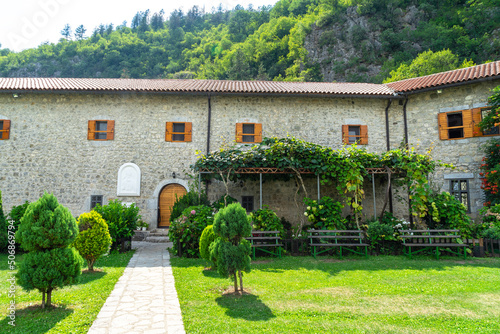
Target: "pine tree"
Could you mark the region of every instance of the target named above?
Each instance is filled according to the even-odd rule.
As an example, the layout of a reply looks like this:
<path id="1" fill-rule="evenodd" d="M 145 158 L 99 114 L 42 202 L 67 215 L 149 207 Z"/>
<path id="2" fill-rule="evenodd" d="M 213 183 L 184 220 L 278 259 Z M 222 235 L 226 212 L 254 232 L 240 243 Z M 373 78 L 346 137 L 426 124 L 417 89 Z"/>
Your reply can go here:
<path id="1" fill-rule="evenodd" d="M 58 203 L 54 195 L 45 193 L 39 200 L 30 204 L 27 209 L 16 234 L 16 239 L 21 243 L 21 247 L 29 252 L 19 266 L 17 277 L 18 284 L 26 290 L 38 289 L 42 294 L 42 309 L 51 305 L 51 294 L 54 289 L 77 283 L 83 264 L 83 260 L 76 250 L 68 247 L 74 240 L 78 233 L 75 219 L 69 210 Z M 47 293 L 47 302 L 44 300 Z"/>
<path id="2" fill-rule="evenodd" d="M 82 24 L 75 29 L 75 36 L 76 40 L 83 40 L 85 38 L 85 34 L 87 30 Z"/>
<path id="3" fill-rule="evenodd" d="M 64 39 L 69 40 L 71 39 L 72 32 L 71 28 L 69 24 L 66 24 L 62 30 L 61 31 L 61 35 L 62 35 Z"/>
<path id="4" fill-rule="evenodd" d="M 238 203 L 233 203 L 224 208 L 217 213 L 214 218 L 213 231 L 219 238 L 215 240 L 213 244 L 210 248 L 212 256 L 216 258 L 217 262 L 217 269 L 220 275 L 224 277 L 231 277 L 234 281 L 234 292 L 238 292 L 238 275 L 240 282 L 240 291 L 243 292 L 242 272 L 250 272 L 250 260 L 251 246 L 248 240 L 243 238 L 249 237 L 251 233 L 251 225 L 250 218 L 247 214 L 245 209 Z"/>

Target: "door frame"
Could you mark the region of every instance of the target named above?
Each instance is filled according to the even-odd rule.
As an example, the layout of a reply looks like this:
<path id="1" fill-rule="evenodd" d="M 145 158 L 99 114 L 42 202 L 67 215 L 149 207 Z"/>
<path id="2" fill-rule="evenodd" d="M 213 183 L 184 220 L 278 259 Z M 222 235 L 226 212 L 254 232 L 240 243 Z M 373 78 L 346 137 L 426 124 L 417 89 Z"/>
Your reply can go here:
<path id="1" fill-rule="evenodd" d="M 190 189 L 187 181 L 180 179 L 167 179 L 162 181 L 156 186 L 153 196 L 154 208 L 153 217 L 157 216 L 156 217 L 156 228 L 160 228 L 158 227 L 159 221 L 159 196 L 164 187 L 171 184 L 177 184 L 183 186 L 186 190 L 188 193 Z"/>

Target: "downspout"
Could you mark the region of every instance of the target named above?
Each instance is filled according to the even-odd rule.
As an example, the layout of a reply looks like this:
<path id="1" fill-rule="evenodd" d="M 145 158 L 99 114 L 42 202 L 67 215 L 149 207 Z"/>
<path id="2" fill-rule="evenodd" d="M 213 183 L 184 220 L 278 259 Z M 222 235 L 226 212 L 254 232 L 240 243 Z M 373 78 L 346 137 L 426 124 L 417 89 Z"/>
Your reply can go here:
<path id="1" fill-rule="evenodd" d="M 405 101 L 403 107 L 404 128 L 405 138 L 405 145 L 406 149 L 409 149 L 408 142 L 408 134 L 407 115 L 407 108 L 406 110 L 408 100 L 408 96 L 406 94 L 405 96 Z M 411 228 L 415 227 L 414 226 L 413 215 L 411 211 L 412 202 L 410 196 L 410 194 L 408 194 L 408 200 L 410 224 Z"/>
<path id="2" fill-rule="evenodd" d="M 389 99 L 388 102 L 387 106 L 385 110 L 386 133 L 386 145 L 387 151 L 390 151 L 390 139 L 389 120 L 389 109 L 392 103 L 392 99 Z M 393 209 L 392 190 L 392 185 L 389 189 L 389 210 L 392 214 L 393 213 Z"/>
<path id="3" fill-rule="evenodd" d="M 210 143 L 211 125 L 211 118 L 212 114 L 211 101 L 211 96 L 212 95 L 208 94 L 208 111 L 207 130 L 207 142 L 206 155 L 208 156 L 210 152 Z M 208 194 L 208 182 L 206 182 L 205 185 L 205 193 Z"/>

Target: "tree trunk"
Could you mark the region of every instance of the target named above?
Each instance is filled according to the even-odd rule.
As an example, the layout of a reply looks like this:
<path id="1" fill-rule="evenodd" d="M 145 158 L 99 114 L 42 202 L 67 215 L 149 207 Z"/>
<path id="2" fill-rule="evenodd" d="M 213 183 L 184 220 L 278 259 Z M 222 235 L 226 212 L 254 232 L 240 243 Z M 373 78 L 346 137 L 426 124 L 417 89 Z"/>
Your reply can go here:
<path id="1" fill-rule="evenodd" d="M 45 291 L 42 291 L 42 309 L 46 308 L 45 307 Z"/>
<path id="2" fill-rule="evenodd" d="M 88 262 L 88 270 L 90 271 L 94 271 L 94 266 L 93 268 L 95 260 L 96 259 L 94 259 L 86 261 Z"/>
<path id="3" fill-rule="evenodd" d="M 52 289 L 49 289 L 47 292 L 47 306 L 50 307 L 51 305 L 51 297 Z"/>
<path id="4" fill-rule="evenodd" d="M 234 276 L 234 292 L 237 293 L 238 293 L 238 286 L 237 275 L 235 271 Z"/>
<path id="5" fill-rule="evenodd" d="M 238 271 L 238 273 L 240 281 L 240 289 L 241 293 L 243 293 L 243 289 L 242 276 L 243 276 L 241 271 L 242 270 Z"/>

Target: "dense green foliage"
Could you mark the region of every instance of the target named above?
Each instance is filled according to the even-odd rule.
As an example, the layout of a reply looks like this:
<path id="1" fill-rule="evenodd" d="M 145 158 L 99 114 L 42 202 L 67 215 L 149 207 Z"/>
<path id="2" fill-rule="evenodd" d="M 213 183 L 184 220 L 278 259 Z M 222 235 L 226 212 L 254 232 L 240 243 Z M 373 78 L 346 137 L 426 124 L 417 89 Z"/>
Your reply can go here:
<path id="1" fill-rule="evenodd" d="M 0 190 L 0 251 L 3 251 L 7 250 L 8 242 L 8 225 L 7 220 L 4 214 L 3 209 L 2 198 L 2 194 Z"/>
<path id="2" fill-rule="evenodd" d="M 55 196 L 46 192 L 39 200 L 30 204 L 21 220 L 21 225 L 16 233 L 16 237 L 23 248 L 29 252 L 24 258 L 16 275 L 18 284 L 26 290 L 38 289 L 42 294 L 42 308 L 45 308 L 45 296 L 47 293 L 47 305 L 51 307 L 51 297 L 53 289 L 77 283 L 83 264 L 83 260 L 76 250 L 68 246 L 77 238 L 78 231 L 75 220 L 68 209 L 59 204 Z"/>
<path id="3" fill-rule="evenodd" d="M 106 205 L 102 206 L 98 204 L 96 206 L 93 210 L 100 214 L 108 225 L 110 235 L 112 239 L 112 249 L 119 249 L 122 241 L 129 239 L 133 236 L 135 230 L 138 222 L 141 218 L 139 214 L 139 209 L 133 202 L 130 206 L 124 205 L 120 200 L 112 200 Z"/>
<path id="4" fill-rule="evenodd" d="M 429 213 L 426 218 L 427 227 L 431 229 L 456 229 L 460 230 L 460 234 L 465 238 L 471 238 L 471 221 L 467 214 L 467 210 L 466 206 L 448 192 L 443 192 L 441 193 L 435 193 L 430 195 L 428 199 L 428 211 Z"/>
<path id="5" fill-rule="evenodd" d="M 173 252 L 178 255 L 188 257 L 200 257 L 200 238 L 205 228 L 213 223 L 213 210 L 210 206 L 204 205 L 198 205 L 186 208 L 178 218 L 171 223 L 168 234 L 169 235 L 169 239 L 173 244 Z"/>
<path id="6" fill-rule="evenodd" d="M 203 191 L 201 194 L 194 190 L 187 191 L 187 193 L 180 197 L 176 197 L 171 213 L 170 218 L 170 222 L 174 222 L 186 209 L 192 206 L 206 205 L 206 206 L 210 205 L 206 195 Z"/>
<path id="7" fill-rule="evenodd" d="M 459 57 L 447 49 L 437 52 L 427 51 L 420 54 L 408 65 L 405 63 L 401 64 L 397 69 L 390 72 L 390 77 L 383 81 L 385 83 L 392 82 L 410 78 L 418 77 L 451 70 L 468 67 L 476 65 L 471 61 L 464 60 L 460 65 L 459 61 Z"/>
<path id="8" fill-rule="evenodd" d="M 21 220 L 21 223 L 16 234 L 16 239 L 26 251 L 42 251 L 57 248 L 63 248 L 71 244 L 78 234 L 78 230 L 75 219 L 69 210 L 65 207 L 59 204 L 55 196 L 51 194 L 45 193 L 40 199 L 30 204 Z"/>
<path id="9" fill-rule="evenodd" d="M 252 225 L 253 230 L 268 231 L 280 231 L 280 237 L 283 238 L 285 237 L 285 230 L 281 220 L 274 211 L 273 211 L 266 205 L 264 205 L 264 208 L 255 211 L 251 213 L 251 217 Z"/>
<path id="10" fill-rule="evenodd" d="M 239 5 L 227 12 L 220 6 L 207 13 L 195 5 L 187 11 L 177 10 L 164 19 L 163 13 L 138 12 L 133 18 L 130 26 L 99 25 L 86 39 L 84 26 L 76 27 L 73 41 L 69 25 L 62 30 L 62 37 L 57 44 L 43 44 L 36 48 L 16 53 L 6 49 L 0 49 L 0 76 L 98 77 L 244 79 L 322 81 L 321 69 L 328 69 L 341 74 L 348 81 L 380 81 L 402 64 L 409 64 L 419 52 L 449 50 L 459 59 L 459 65 L 467 58 L 478 64 L 496 58 L 500 50 L 498 31 L 500 23 L 500 10 L 495 0 L 474 1 L 470 0 L 441 1 L 389 0 L 280 0 L 272 7 L 251 8 L 245 9 Z M 345 58 L 334 54 L 334 46 L 346 44 L 355 51 L 356 56 Z M 305 47 L 306 36 L 319 27 L 319 45 Z M 367 65 L 382 66 L 383 71 L 377 78 L 367 77 Z M 327 50 L 330 58 L 318 60 L 310 56 L 311 50 L 315 55 Z"/>
<path id="11" fill-rule="evenodd" d="M 243 238 L 251 236 L 251 220 L 246 211 L 239 203 L 233 203 L 222 209 L 214 217 L 213 231 L 217 237 L 210 249 L 211 255 L 216 258 L 218 273 L 223 277 L 231 277 L 234 282 L 234 293 L 238 292 L 238 275 L 240 282 L 240 291 L 243 292 L 243 276 L 242 272 L 250 272 L 250 260 L 251 246 L 249 241 Z"/>
<path id="12" fill-rule="evenodd" d="M 83 258 L 87 260 L 88 268 L 90 271 L 94 271 L 94 264 L 97 259 L 108 251 L 111 245 L 112 241 L 107 224 L 100 214 L 92 210 L 90 213 L 82 213 L 77 221 L 79 230 L 79 233 L 74 242 L 73 245 L 78 251 Z"/>
<path id="13" fill-rule="evenodd" d="M 24 201 L 26 202 L 22 204 L 17 206 L 13 206 L 9 214 L 9 220 L 13 221 L 13 225 L 14 225 L 16 230 L 17 230 L 20 224 L 21 219 L 26 211 L 27 208 L 30 203 L 28 201 Z"/>
<path id="14" fill-rule="evenodd" d="M 212 261 L 212 268 L 216 268 L 216 263 L 211 260 L 210 253 L 210 245 L 215 241 L 216 237 L 215 233 L 213 231 L 213 225 L 208 225 L 203 231 L 201 235 L 199 243 L 199 247 L 200 257 L 208 261 Z"/>
<path id="15" fill-rule="evenodd" d="M 299 140 L 292 137 L 286 138 L 264 138 L 260 144 L 244 150 L 240 147 L 236 146 L 210 153 L 208 156 L 201 156 L 192 167 L 194 171 L 207 170 L 215 172 L 222 171 L 229 176 L 230 180 L 256 177 L 251 174 L 238 174 L 234 173 L 238 168 L 253 167 L 270 167 L 289 171 L 289 175 L 284 173 L 283 178 L 296 177 L 300 180 L 299 169 L 304 169 L 320 176 L 322 184 L 334 184 L 342 200 L 349 204 L 357 227 L 359 229 L 359 215 L 363 209 L 362 202 L 364 196 L 363 183 L 368 174 L 365 168 L 378 168 L 385 167 L 392 168 L 396 174 L 400 172 L 400 183 L 408 187 L 412 204 L 411 208 L 413 216 L 424 217 L 428 214 L 427 197 L 431 190 L 426 177 L 434 171 L 437 166 L 450 166 L 433 160 L 430 155 L 430 150 L 425 154 L 417 154 L 413 148 L 408 149 L 404 148 L 388 151 L 381 154 L 370 153 L 353 145 L 339 150 Z M 276 180 L 275 175 L 270 176 Z"/>
<path id="16" fill-rule="evenodd" d="M 312 224 L 313 228 L 322 230 L 326 229 L 335 230 L 333 229 L 346 230 L 346 219 L 342 217 L 342 208 L 345 206 L 338 202 L 327 196 L 322 196 L 319 201 L 308 198 L 304 198 L 304 205 L 306 205 L 306 211 L 304 214 Z"/>

